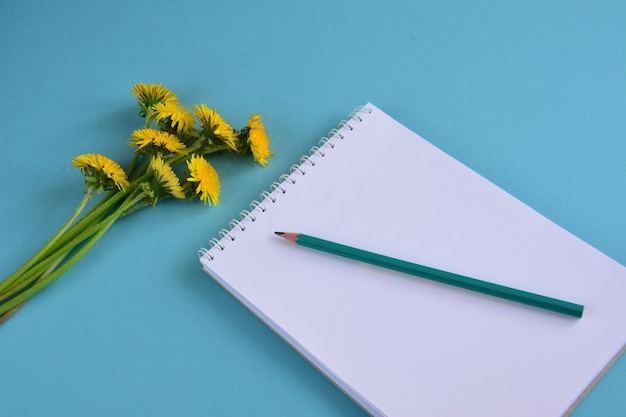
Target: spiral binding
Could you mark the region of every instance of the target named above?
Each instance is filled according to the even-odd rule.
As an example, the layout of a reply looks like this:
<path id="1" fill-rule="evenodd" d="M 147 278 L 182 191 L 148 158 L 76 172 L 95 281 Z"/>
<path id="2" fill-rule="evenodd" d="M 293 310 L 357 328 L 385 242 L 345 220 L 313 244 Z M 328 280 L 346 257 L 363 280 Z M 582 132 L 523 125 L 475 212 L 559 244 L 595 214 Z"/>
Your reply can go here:
<path id="1" fill-rule="evenodd" d="M 324 158 L 329 150 L 334 149 L 336 140 L 342 140 L 346 137 L 345 130 L 354 131 L 354 123 L 359 123 L 364 120 L 363 115 L 371 113 L 372 109 L 368 107 L 358 107 L 348 115 L 347 119 L 339 122 L 338 127 L 330 130 L 327 137 L 323 137 L 318 141 L 319 146 L 313 146 L 309 151 L 308 155 L 304 155 L 300 158 L 299 163 L 291 166 L 290 173 L 282 174 L 279 179 L 271 184 L 268 190 L 263 191 L 260 195 L 260 201 L 255 199 L 250 204 L 250 210 L 242 210 L 239 214 L 239 219 L 232 219 L 228 224 L 228 228 L 221 229 L 218 233 L 218 237 L 214 237 L 209 241 L 210 249 L 202 248 L 198 251 L 198 257 L 204 257 L 210 261 L 214 260 L 213 248 L 223 252 L 227 247 L 229 242 L 234 242 L 238 233 L 247 231 L 246 221 L 255 222 L 261 214 L 268 210 L 269 205 L 277 202 L 282 194 L 286 194 L 289 187 L 293 186 L 298 182 L 293 174 L 306 175 L 310 168 L 314 168 L 318 157 Z"/>

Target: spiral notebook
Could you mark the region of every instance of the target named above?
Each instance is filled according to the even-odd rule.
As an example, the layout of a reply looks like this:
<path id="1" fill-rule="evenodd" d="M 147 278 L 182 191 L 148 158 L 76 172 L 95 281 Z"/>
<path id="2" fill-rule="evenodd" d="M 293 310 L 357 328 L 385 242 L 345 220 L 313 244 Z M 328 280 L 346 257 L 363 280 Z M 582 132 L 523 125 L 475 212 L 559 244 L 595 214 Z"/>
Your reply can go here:
<path id="1" fill-rule="evenodd" d="M 225 229 L 199 255 L 205 271 L 372 416 L 439 416 L 462 415 L 499 416 L 557 416 L 569 413 L 582 396 L 622 352 L 626 341 L 626 268 L 575 237 L 391 118 L 370 103 L 351 114 L 307 155 Z M 571 317 L 420 279 L 294 245 L 275 235 L 274 231 L 299 232 L 409 261 L 585 305 L 583 318 Z"/>

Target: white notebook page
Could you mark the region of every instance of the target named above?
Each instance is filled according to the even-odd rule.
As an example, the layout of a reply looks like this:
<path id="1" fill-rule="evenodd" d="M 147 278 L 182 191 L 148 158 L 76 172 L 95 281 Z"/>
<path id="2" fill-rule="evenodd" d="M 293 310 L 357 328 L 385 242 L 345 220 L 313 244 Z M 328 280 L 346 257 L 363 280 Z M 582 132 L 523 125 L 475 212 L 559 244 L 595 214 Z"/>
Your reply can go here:
<path id="1" fill-rule="evenodd" d="M 555 416 L 564 415 L 613 358 L 622 350 L 626 341 L 626 269 L 555 224 L 392 119 L 369 103 L 263 200 L 252 212 L 200 258 L 205 271 L 223 286 L 371 414 L 394 416 L 438 416 L 461 415 L 492 416 Z M 294 245 L 274 235 L 274 231 L 299 232 L 428 266 L 584 305 L 584 316 L 579 319 L 378 268 Z"/>

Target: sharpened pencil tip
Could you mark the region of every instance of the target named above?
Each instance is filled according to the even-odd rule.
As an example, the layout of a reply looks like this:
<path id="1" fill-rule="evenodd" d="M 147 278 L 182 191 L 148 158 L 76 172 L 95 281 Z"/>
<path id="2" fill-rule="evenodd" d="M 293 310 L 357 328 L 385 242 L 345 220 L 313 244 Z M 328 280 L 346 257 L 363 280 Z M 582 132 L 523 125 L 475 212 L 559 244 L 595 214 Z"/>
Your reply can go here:
<path id="1" fill-rule="evenodd" d="M 285 232 L 279 232 L 275 231 L 274 233 L 282 238 L 287 240 L 293 243 L 297 243 L 297 239 L 299 235 L 299 233 Z"/>

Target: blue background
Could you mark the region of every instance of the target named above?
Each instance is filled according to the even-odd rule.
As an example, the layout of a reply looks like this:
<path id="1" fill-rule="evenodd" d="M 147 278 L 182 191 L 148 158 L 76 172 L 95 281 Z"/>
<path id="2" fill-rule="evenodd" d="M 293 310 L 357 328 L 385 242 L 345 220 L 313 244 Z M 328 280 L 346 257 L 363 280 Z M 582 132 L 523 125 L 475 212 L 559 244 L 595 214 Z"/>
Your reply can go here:
<path id="1" fill-rule="evenodd" d="M 223 156 L 214 161 L 222 180 L 221 204 L 213 207 L 171 201 L 121 220 L 87 256 L 0 328 L 0 415 L 21 416 L 212 416 L 362 416 L 359 408 L 201 271 L 195 252 L 293 164 L 355 107 L 370 101 L 419 134 L 622 264 L 626 264 L 626 114 L 626 3 L 622 1 L 348 1 L 80 1 L 3 0 L 0 4 L 0 190 L 0 276 L 8 276 L 58 229 L 82 198 L 83 178 L 71 165 L 71 158 L 84 152 L 103 153 L 126 166 L 133 154 L 126 141 L 131 131 L 142 126 L 130 87 L 138 82 L 163 83 L 177 94 L 183 104 L 208 103 L 236 127 L 243 126 L 252 112 L 262 113 L 275 155 L 267 167 Z M 573 416 L 626 415 L 626 358 L 620 359 L 574 412 Z M 381 190 L 372 190 L 369 198 L 379 198 Z"/>

